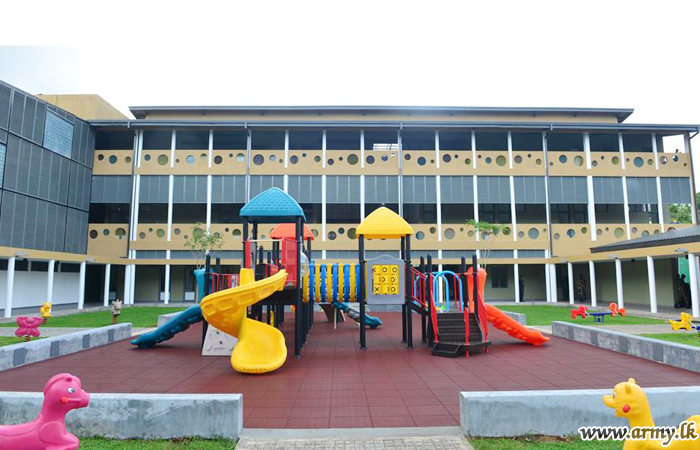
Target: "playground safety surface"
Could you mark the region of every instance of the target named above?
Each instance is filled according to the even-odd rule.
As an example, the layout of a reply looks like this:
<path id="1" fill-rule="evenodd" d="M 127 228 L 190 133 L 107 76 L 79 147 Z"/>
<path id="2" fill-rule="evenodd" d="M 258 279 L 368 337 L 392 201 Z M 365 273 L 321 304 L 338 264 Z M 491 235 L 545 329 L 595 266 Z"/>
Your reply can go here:
<path id="1" fill-rule="evenodd" d="M 434 357 L 420 339 L 420 317 L 414 317 L 414 350 L 407 350 L 401 342 L 401 318 L 399 313 L 377 313 L 384 323 L 378 330 L 367 330 L 367 351 L 359 350 L 359 329 L 354 321 L 339 323 L 337 330 L 319 313 L 299 359 L 293 357 L 293 317 L 289 314 L 283 328 L 290 349 L 287 363 L 274 373 L 256 376 L 239 374 L 232 370 L 228 357 L 202 357 L 200 353 L 201 324 L 194 325 L 185 332 L 151 350 L 139 350 L 124 341 L 3 372 L 0 377 L 0 391 L 41 391 L 48 378 L 56 373 L 69 372 L 81 377 L 85 390 L 92 393 L 242 393 L 244 397 L 244 426 L 254 428 L 340 428 L 436 426 L 454 426 L 459 424 L 459 391 L 579 389 L 611 389 L 614 385 L 633 376 L 642 387 L 700 385 L 700 374 L 555 337 L 541 349 L 518 341 L 491 326 L 488 333 L 493 342 L 490 353 L 455 359 Z"/>

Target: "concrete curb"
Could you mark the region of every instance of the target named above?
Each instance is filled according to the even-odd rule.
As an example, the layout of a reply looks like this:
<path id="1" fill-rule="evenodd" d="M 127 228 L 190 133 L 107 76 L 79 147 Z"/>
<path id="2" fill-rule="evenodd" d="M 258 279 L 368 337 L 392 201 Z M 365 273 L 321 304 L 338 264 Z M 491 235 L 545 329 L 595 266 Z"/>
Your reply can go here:
<path id="1" fill-rule="evenodd" d="M 386 438 L 403 438 L 433 436 L 463 436 L 460 427 L 454 426 L 447 426 L 445 427 L 415 427 L 405 428 L 401 427 L 393 428 L 341 428 L 319 429 L 257 429 L 245 428 L 239 436 L 243 439 L 270 440 L 293 439 L 363 439 Z"/>
<path id="2" fill-rule="evenodd" d="M 86 330 L 59 336 L 1 347 L 0 348 L 0 372 L 25 365 L 101 346 L 131 337 L 131 323 L 125 323 Z"/>
<path id="3" fill-rule="evenodd" d="M 581 426 L 629 426 L 627 419 L 616 417 L 614 410 L 604 405 L 602 396 L 612 394 L 612 385 L 610 390 L 509 391 L 497 392 L 460 392 L 460 420 L 462 431 L 469 437 L 510 437 L 537 434 L 556 436 L 565 436 L 576 434 Z M 685 419 L 698 412 L 697 405 L 700 400 L 700 386 L 693 387 L 651 388 L 645 389 L 655 421 L 657 426 L 677 426 Z"/>
<path id="4" fill-rule="evenodd" d="M 67 427 L 70 432 L 82 436 L 100 436 L 119 439 L 141 438 L 146 439 L 171 439 L 189 437 L 238 439 L 243 425 L 242 394 L 237 394 L 92 394 L 89 407 L 70 412 L 67 417 Z M 40 393 L 8 392 L 0 392 L 0 423 L 5 424 L 25 423 L 34 420 L 40 409 L 44 395 Z"/>
<path id="5" fill-rule="evenodd" d="M 526 315 L 521 313 L 512 312 L 504 310 L 502 310 L 504 313 L 518 322 L 522 325 L 525 326 L 527 325 Z"/>
<path id="6" fill-rule="evenodd" d="M 563 322 L 555 321 L 552 325 L 552 335 L 625 354 L 700 373 L 700 347 L 696 347 L 603 329 Z"/>
<path id="7" fill-rule="evenodd" d="M 157 327 L 160 327 L 168 322 L 174 317 L 183 312 L 181 310 L 180 312 L 176 312 L 167 314 L 159 315 L 157 319 Z"/>

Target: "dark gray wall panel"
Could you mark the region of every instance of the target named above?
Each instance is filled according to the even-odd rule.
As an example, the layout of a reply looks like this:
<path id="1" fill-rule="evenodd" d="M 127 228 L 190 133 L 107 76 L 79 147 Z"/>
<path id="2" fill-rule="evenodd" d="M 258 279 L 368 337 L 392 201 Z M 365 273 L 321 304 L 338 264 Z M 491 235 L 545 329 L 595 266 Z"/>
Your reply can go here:
<path id="1" fill-rule="evenodd" d="M 365 203 L 398 203 L 399 199 L 398 190 L 398 176 L 365 176 Z"/>
<path id="2" fill-rule="evenodd" d="M 84 166 L 70 161 L 70 178 L 68 198 L 68 206 L 69 206 L 87 211 L 89 209 L 91 180 L 91 171 Z"/>
<path id="3" fill-rule="evenodd" d="M 173 189 L 173 203 L 207 203 L 207 176 L 177 176 L 174 176 Z"/>
<path id="4" fill-rule="evenodd" d="M 450 204 L 455 204 L 474 203 L 473 176 L 441 176 L 440 180 L 441 188 L 441 203 Z"/>
<path id="5" fill-rule="evenodd" d="M 5 164 L 6 147 L 4 144 L 0 144 L 0 187 L 4 186 L 3 185 L 4 168 Z"/>
<path id="6" fill-rule="evenodd" d="M 326 202 L 329 203 L 355 204 L 359 204 L 361 200 L 361 177 L 357 176 L 326 176 Z M 312 182 L 304 180 L 300 183 L 301 188 L 306 189 L 307 193 L 306 198 L 311 200 L 309 202 L 320 203 L 321 188 L 317 189 L 321 184 L 320 176 L 316 176 Z M 294 196 L 292 189 L 291 176 L 290 179 L 290 193 Z M 297 200 L 301 202 L 307 202 L 306 200 Z M 307 177 L 294 177 L 302 179 Z"/>
<path id="7" fill-rule="evenodd" d="M 284 180 L 283 175 L 254 175 L 250 177 L 250 194 L 249 198 L 251 199 L 260 193 L 272 187 L 276 187 L 283 190 L 284 184 Z"/>
<path id="8" fill-rule="evenodd" d="M 437 201 L 435 176 L 404 176 L 402 179 L 403 203 L 429 203 L 433 204 Z"/>
<path id="9" fill-rule="evenodd" d="M 245 175 L 229 175 L 221 176 L 217 175 L 212 177 L 212 203 L 245 203 Z"/>
<path id="10" fill-rule="evenodd" d="M 661 184 L 662 198 L 662 204 L 683 203 L 687 204 L 691 203 L 690 186 L 689 178 L 671 177 L 660 177 Z"/>
<path id="11" fill-rule="evenodd" d="M 10 86 L 0 83 L 0 129 L 8 130 L 10 112 L 10 102 L 12 90 Z"/>
<path id="12" fill-rule="evenodd" d="M 477 179 L 478 197 L 479 203 L 510 203 L 510 186 L 508 177 L 500 176 L 478 176 Z"/>
<path id="13" fill-rule="evenodd" d="M 13 102 L 10 120 L 10 131 L 40 145 L 42 144 L 46 109 L 46 104 L 39 100 L 15 90 L 13 96 Z"/>
<path id="14" fill-rule="evenodd" d="M 310 176 L 290 175 L 288 179 L 288 194 L 294 198 L 299 203 L 322 203 L 322 176 Z M 334 195 L 332 203 L 345 203 L 345 201 L 337 201 L 337 195 L 338 183 L 336 179 L 333 182 Z M 345 199 L 349 195 L 346 181 L 341 189 L 340 195 Z M 328 176 L 327 183 L 329 178 Z"/>
<path id="15" fill-rule="evenodd" d="M 648 177 L 626 177 L 627 184 L 628 202 L 630 204 L 655 204 L 658 202 L 656 184 L 656 179 Z"/>
<path id="16" fill-rule="evenodd" d="M 132 189 L 132 177 L 128 175 L 122 176 L 92 176 L 92 185 L 90 193 L 90 199 L 91 203 L 131 203 Z"/>
<path id="17" fill-rule="evenodd" d="M 588 204 L 588 193 L 586 177 L 550 177 L 549 182 L 549 195 L 551 204 Z"/>
<path id="18" fill-rule="evenodd" d="M 545 178 L 540 176 L 514 176 L 514 188 L 515 204 L 542 204 L 546 203 Z"/>
<path id="19" fill-rule="evenodd" d="M 145 176 L 140 176 L 139 203 L 168 203 L 169 177 L 167 176 Z"/>
<path id="20" fill-rule="evenodd" d="M 66 228 L 66 216 L 67 208 L 56 204 L 5 191 L 3 195 L 3 200 L 0 212 L 0 245 L 5 246 L 64 252 L 64 239 Z M 87 216 L 84 222 L 87 226 Z"/>
<path id="21" fill-rule="evenodd" d="M 622 179 L 621 177 L 593 177 L 594 198 L 595 204 L 623 204 L 624 202 Z"/>
<path id="22" fill-rule="evenodd" d="M 66 226 L 66 230 L 64 251 L 74 253 L 86 253 L 87 238 L 88 213 L 83 211 L 76 210 L 71 208 L 67 208 Z"/>

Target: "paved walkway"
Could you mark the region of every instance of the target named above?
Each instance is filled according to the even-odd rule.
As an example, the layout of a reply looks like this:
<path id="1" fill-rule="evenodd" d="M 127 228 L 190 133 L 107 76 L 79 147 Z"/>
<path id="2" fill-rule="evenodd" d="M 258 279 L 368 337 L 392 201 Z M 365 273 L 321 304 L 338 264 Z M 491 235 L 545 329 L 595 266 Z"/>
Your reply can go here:
<path id="1" fill-rule="evenodd" d="M 58 327 L 47 327 L 41 326 L 39 329 L 42 337 L 54 337 L 77 332 L 94 329 L 92 328 L 80 328 Z M 15 332 L 16 328 L 12 327 L 0 327 L 0 337 L 6 337 L 15 336 Z M 132 328 L 132 336 L 134 336 L 154 330 L 154 328 Z"/>
<path id="2" fill-rule="evenodd" d="M 456 436 L 427 436 L 425 437 L 387 438 L 333 439 L 254 439 L 242 438 L 236 446 L 236 450 L 474 450 L 465 438 Z"/>
<path id="3" fill-rule="evenodd" d="M 669 324 L 623 325 L 591 325 L 584 323 L 580 323 L 578 324 L 585 325 L 597 328 L 635 335 L 648 334 L 674 333 Z M 552 326 L 530 326 L 530 327 L 548 334 L 552 334 Z M 696 331 L 689 332 L 685 330 L 677 331 L 692 334 L 697 334 Z"/>
<path id="4" fill-rule="evenodd" d="M 150 350 L 139 350 L 125 341 L 9 370 L 0 375 L 0 391 L 41 391 L 49 374 L 68 372 L 80 377 L 86 390 L 93 393 L 241 393 L 244 397 L 244 424 L 245 428 L 312 429 L 455 426 L 459 424 L 459 391 L 567 389 L 608 389 L 632 376 L 644 387 L 699 385 L 699 374 L 556 337 L 542 347 L 537 348 L 516 340 L 490 326 L 489 336 L 493 343 L 489 352 L 456 359 L 434 357 L 420 340 L 420 317 L 414 317 L 415 350 L 407 350 L 401 342 L 401 314 L 378 312 L 384 324 L 376 330 L 367 330 L 367 350 L 359 350 L 359 329 L 353 321 L 338 324 L 337 330 L 319 313 L 299 359 L 289 350 L 287 363 L 275 372 L 260 377 L 233 372 L 229 357 L 201 357 L 201 324 L 195 324 L 173 339 Z M 293 346 L 293 317 L 289 314 L 283 328 L 289 346 Z"/>

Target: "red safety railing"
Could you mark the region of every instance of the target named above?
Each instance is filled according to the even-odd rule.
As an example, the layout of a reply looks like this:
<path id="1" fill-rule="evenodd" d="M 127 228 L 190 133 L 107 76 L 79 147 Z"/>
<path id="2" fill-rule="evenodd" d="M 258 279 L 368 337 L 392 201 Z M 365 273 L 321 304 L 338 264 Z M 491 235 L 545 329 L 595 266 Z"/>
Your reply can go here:
<path id="1" fill-rule="evenodd" d="M 416 269 L 412 268 L 411 270 L 412 278 L 411 284 L 412 288 L 411 296 L 412 300 L 417 302 L 419 304 L 425 309 L 427 305 L 425 299 L 425 285 L 427 276 Z"/>

